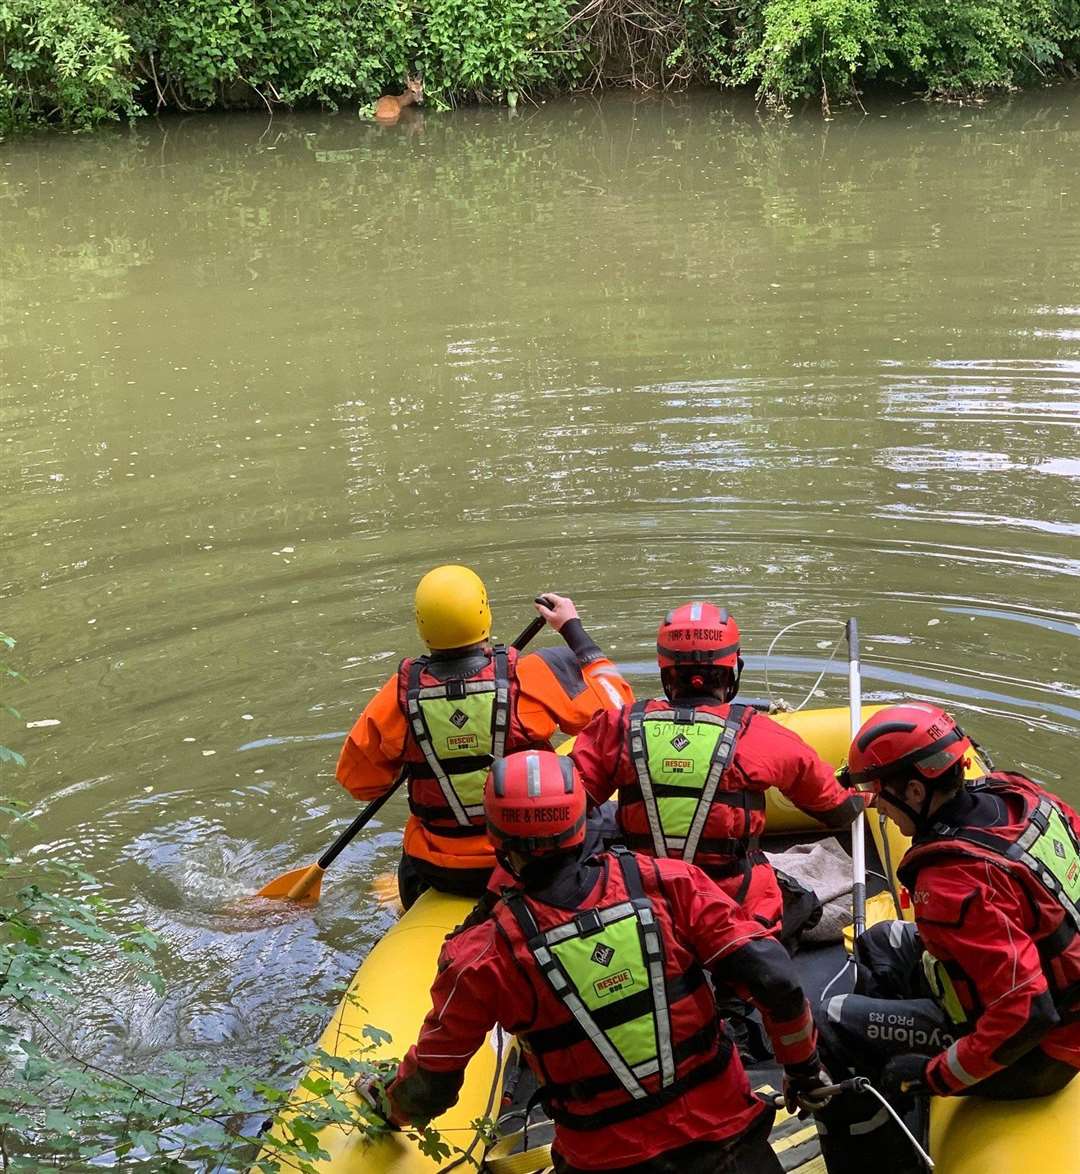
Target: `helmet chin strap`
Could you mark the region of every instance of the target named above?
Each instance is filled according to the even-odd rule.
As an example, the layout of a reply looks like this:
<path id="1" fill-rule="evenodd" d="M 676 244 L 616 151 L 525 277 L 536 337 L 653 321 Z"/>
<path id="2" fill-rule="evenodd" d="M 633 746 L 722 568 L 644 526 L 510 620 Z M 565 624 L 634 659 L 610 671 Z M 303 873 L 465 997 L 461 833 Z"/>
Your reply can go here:
<path id="1" fill-rule="evenodd" d="M 573 862 L 583 858 L 585 842 L 572 848 L 539 856 L 529 856 L 519 852 L 513 854 L 523 861 L 520 868 L 515 867 L 510 857 L 511 853 L 497 850 L 495 854 L 498 863 L 518 881 L 527 886 L 548 881 L 554 874 Z"/>
<path id="2" fill-rule="evenodd" d="M 917 810 L 904 801 L 891 788 L 883 788 L 889 804 L 904 813 L 911 821 L 917 834 L 924 832 L 931 826 L 930 809 L 934 795 L 933 784 L 920 777 L 916 780 L 923 783 L 925 794 L 919 809 Z"/>
<path id="3" fill-rule="evenodd" d="M 664 668 L 661 672 L 661 684 L 666 697 L 674 703 L 682 696 L 691 695 L 677 689 L 677 675 Z M 731 702 L 738 693 L 744 664 L 744 659 L 740 655 L 737 660 L 737 667 L 731 672 L 725 689 L 724 704 Z"/>
<path id="4" fill-rule="evenodd" d="M 510 853 L 496 848 L 495 855 L 496 859 L 499 865 L 512 875 L 515 879 L 520 880 L 521 876 L 519 871 L 512 862 Z"/>

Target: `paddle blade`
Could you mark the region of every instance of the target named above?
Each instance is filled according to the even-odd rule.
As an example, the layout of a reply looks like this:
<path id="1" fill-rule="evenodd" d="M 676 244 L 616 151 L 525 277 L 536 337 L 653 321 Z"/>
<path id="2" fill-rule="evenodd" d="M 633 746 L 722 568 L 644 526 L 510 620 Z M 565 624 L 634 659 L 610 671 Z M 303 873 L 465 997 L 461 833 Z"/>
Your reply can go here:
<path id="1" fill-rule="evenodd" d="M 315 902 L 319 900 L 324 870 L 317 862 L 308 866 L 290 871 L 275 878 L 258 891 L 256 895 L 268 898 Z"/>
<path id="2" fill-rule="evenodd" d="M 404 911 L 400 902 L 397 876 L 395 870 L 378 875 L 372 882 L 372 890 L 379 904 L 399 914 Z"/>

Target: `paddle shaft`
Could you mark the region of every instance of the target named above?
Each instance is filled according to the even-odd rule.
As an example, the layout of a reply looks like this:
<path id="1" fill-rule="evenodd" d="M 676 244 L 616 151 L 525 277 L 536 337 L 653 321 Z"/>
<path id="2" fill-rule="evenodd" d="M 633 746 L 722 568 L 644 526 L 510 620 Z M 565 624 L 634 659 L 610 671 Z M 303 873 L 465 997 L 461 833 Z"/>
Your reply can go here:
<path id="1" fill-rule="evenodd" d="M 851 836 L 853 871 L 853 933 L 856 940 L 866 929 L 866 893 L 865 814 L 862 810 L 851 825 Z M 857 621 L 851 616 L 846 626 L 849 653 L 848 674 L 849 680 L 850 736 L 853 741 L 861 726 L 861 678 Z"/>
<path id="2" fill-rule="evenodd" d="M 385 792 L 367 804 L 354 820 L 341 834 L 338 838 L 317 861 L 319 868 L 325 870 L 356 835 L 397 791 L 405 780 L 405 773 Z M 538 616 L 516 637 L 511 646 L 520 652 L 542 630 L 546 622 L 544 618 Z"/>

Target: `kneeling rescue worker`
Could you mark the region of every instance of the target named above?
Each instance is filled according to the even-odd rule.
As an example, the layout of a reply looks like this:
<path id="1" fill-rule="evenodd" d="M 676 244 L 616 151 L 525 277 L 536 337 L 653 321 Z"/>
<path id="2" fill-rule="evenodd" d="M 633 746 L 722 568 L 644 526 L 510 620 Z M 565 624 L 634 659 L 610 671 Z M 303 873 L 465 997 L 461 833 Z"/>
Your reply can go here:
<path id="1" fill-rule="evenodd" d="M 483 828 L 483 786 L 493 758 L 528 747 L 548 748 L 555 729 L 574 735 L 601 707 L 628 704 L 633 696 L 628 684 L 585 631 L 571 599 L 549 593 L 535 609 L 563 638 L 568 647 L 542 650 L 519 657 L 515 649 L 490 642 L 491 614 L 484 584 L 474 572 L 462 566 L 442 565 L 423 576 L 415 592 L 416 625 L 431 655 L 405 659 L 362 712 L 341 749 L 336 772 L 338 781 L 357 799 L 370 800 L 389 790 L 406 771 L 411 815 L 406 825 L 398 883 L 402 903 L 407 909 L 427 886 L 468 897 L 482 895 L 496 860 Z"/>
<path id="2" fill-rule="evenodd" d="M 548 752 L 526 751 L 495 763 L 485 795 L 486 824 L 500 862 L 517 882 L 504 890 L 490 917 L 450 937 L 442 950 L 429 1011 L 420 1035 L 386 1089 L 369 1078 L 357 1087 L 397 1125 L 434 1119 L 456 1101 L 468 1062 L 497 1023 L 518 1037 L 555 1126 L 553 1161 L 558 1174 L 598 1171 L 777 1174 L 782 1170 L 767 1141 L 773 1113 L 752 1092 L 738 1055 L 721 1028 L 706 969 L 719 984 L 733 984 L 760 1009 L 786 1076 L 785 1091 L 792 1105 L 816 1104 L 813 1091 L 829 1083 L 818 1062 L 812 1016 L 786 952 L 697 869 L 680 861 L 646 858 L 621 847 L 591 856 L 585 846 L 586 796 L 570 759 Z"/>
<path id="3" fill-rule="evenodd" d="M 975 750 L 972 741 L 947 713 L 932 705 L 910 702 L 878 711 L 863 724 L 850 747 L 848 766 L 852 783 L 870 786 L 880 810 L 913 840 L 897 871 L 912 900 L 915 922 L 880 922 L 860 937 L 856 949 L 859 977 L 854 994 L 830 998 L 819 1017 L 827 1064 L 838 1080 L 850 1070 L 867 1076 L 902 1107 L 911 1106 L 904 1094 L 977 1095 L 994 1099 L 1023 1099 L 1055 1092 L 1074 1079 L 1080 1064 L 1080 818 L 1069 806 L 1023 775 L 994 771 L 975 781 L 964 781 Z M 844 1094 L 821 1113 L 822 1147 L 830 1174 L 853 1174 L 873 1166 L 876 1174 L 898 1174 L 912 1168 L 911 1152 L 876 1100 Z"/>
<path id="4" fill-rule="evenodd" d="M 743 665 L 738 625 L 728 611 L 706 602 L 690 602 L 668 613 L 657 630 L 657 656 L 665 699 L 639 700 L 632 708 L 598 713 L 574 743 L 573 755 L 591 802 L 599 804 L 618 791 L 618 822 L 626 843 L 634 850 L 697 864 L 752 917 L 775 934 L 780 932 L 783 901 L 775 873 L 758 845 L 765 823 L 766 790 L 774 785 L 801 809 L 833 828 L 848 826 L 865 805 L 862 796 L 841 789 L 830 766 L 795 733 L 748 705 L 735 704 Z"/>

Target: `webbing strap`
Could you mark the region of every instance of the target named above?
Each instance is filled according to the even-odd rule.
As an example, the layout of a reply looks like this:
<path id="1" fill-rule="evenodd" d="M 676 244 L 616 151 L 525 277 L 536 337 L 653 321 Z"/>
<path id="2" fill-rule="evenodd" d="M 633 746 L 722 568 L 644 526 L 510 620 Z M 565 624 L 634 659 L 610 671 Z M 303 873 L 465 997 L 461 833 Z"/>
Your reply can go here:
<path id="1" fill-rule="evenodd" d="M 504 756 L 506 737 L 510 721 L 509 702 L 509 678 L 508 655 L 504 645 L 493 645 L 493 652 L 496 695 L 493 713 L 493 740 L 492 759 L 498 759 Z"/>
<path id="2" fill-rule="evenodd" d="M 545 1095 L 563 1100 L 584 1101 L 615 1090 L 619 1087 L 617 1081 L 609 1074 L 562 1083 L 547 1081 L 544 1085 Z M 695 1033 L 680 1042 L 674 1049 L 675 1064 L 682 1063 L 691 1058 L 714 1050 L 721 1038 L 715 1020 L 711 1020 Z M 635 1073 L 643 1076 L 649 1074 L 645 1071 L 646 1065 L 641 1065 L 634 1068 Z M 533 1043 L 533 1037 L 530 1033 L 529 1044 L 535 1054 L 537 1050 Z M 656 1072 L 658 1066 L 655 1060 L 651 1062 L 652 1073 Z"/>
<path id="3" fill-rule="evenodd" d="M 411 812 L 427 825 L 429 830 L 439 835 L 452 838 L 484 835 L 484 829 L 473 822 L 463 825 L 457 823 L 441 825 L 437 821 L 448 819 L 451 814 L 446 807 L 442 807 L 418 803 L 410 797 L 408 805 Z M 483 807 L 466 806 L 462 809 L 468 814 L 473 814 L 478 818 L 483 815 Z"/>
<path id="4" fill-rule="evenodd" d="M 753 863 L 761 862 L 756 858 L 761 856 L 760 849 L 760 836 L 751 836 L 746 838 L 714 837 L 705 837 L 699 842 L 698 851 L 705 854 L 734 857 L 739 862 L 738 871 L 742 868 L 742 861 L 749 857 L 754 858 Z M 627 832 L 622 835 L 628 847 L 648 851 L 651 845 L 651 837 L 647 834 Z M 681 848 L 685 841 L 681 838 L 669 838 L 668 843 L 674 848 Z M 718 875 L 711 864 L 708 870 L 710 876 Z"/>
<path id="5" fill-rule="evenodd" d="M 584 1131 L 595 1131 L 636 1117 L 668 1103 L 708 1080 L 715 1078 L 722 1074 L 730 1062 L 733 1046 L 726 1036 L 721 1036 L 719 1049 L 715 1055 L 701 1063 L 665 1089 L 649 1095 L 644 1102 L 632 1101 L 589 1113 L 574 1113 L 563 1107 L 552 1104 L 546 1106 L 553 1120 L 569 1128 Z"/>
<path id="6" fill-rule="evenodd" d="M 633 905 L 629 900 L 604 909 L 595 911 L 595 917 L 597 924 L 597 928 L 622 919 L 633 914 L 635 910 Z M 583 936 L 576 921 L 573 920 L 556 927 L 542 935 L 543 943 L 548 946 L 555 945 L 574 937 Z"/>
<path id="7" fill-rule="evenodd" d="M 423 686 L 418 689 L 417 696 L 420 700 L 443 699 L 453 694 L 461 696 L 495 692 L 497 687 L 494 681 L 453 681 L 434 686 Z"/>
<path id="8" fill-rule="evenodd" d="M 763 811 L 767 805 L 766 795 L 763 791 L 741 792 L 718 791 L 713 798 L 713 805 Z M 666 798 L 696 798 L 700 792 L 697 787 L 668 783 L 652 783 L 653 794 L 658 800 Z M 642 795 L 637 782 L 619 788 L 619 799 L 621 803 L 630 803 L 642 800 Z"/>

